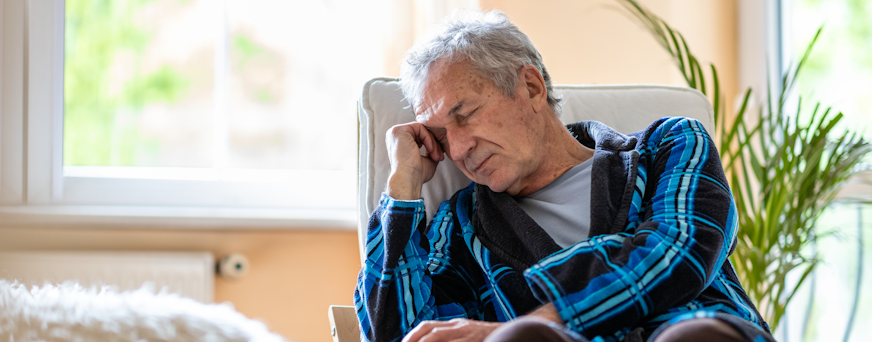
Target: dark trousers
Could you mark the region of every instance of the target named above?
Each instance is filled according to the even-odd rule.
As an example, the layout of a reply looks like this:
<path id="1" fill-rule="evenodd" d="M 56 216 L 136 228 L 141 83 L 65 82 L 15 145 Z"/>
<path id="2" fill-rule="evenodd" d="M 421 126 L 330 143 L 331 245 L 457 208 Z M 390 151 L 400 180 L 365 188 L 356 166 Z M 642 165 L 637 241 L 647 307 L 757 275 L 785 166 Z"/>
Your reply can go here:
<path id="1" fill-rule="evenodd" d="M 646 332 L 641 328 L 633 330 L 624 338 L 625 342 L 659 341 L 670 342 L 693 341 L 720 342 L 744 342 L 756 341 L 758 336 L 762 336 L 764 341 L 773 341 L 770 335 L 739 319 L 734 320 L 724 319 L 729 317 L 719 317 L 715 318 L 700 318 L 680 321 L 672 325 L 663 326 L 652 334 Z M 531 341 L 554 342 L 590 342 L 586 338 L 557 324 L 543 319 L 528 317 L 509 322 L 493 332 L 486 338 L 484 342 L 524 342 Z M 748 327 L 742 326 L 744 322 Z"/>

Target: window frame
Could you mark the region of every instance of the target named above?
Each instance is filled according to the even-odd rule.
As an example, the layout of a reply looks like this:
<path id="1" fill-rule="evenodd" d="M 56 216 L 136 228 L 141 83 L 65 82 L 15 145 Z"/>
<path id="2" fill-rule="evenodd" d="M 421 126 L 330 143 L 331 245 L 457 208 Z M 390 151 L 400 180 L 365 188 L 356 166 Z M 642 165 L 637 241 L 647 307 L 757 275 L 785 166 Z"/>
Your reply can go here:
<path id="1" fill-rule="evenodd" d="M 769 85 L 774 92 L 780 91 L 780 72 L 783 68 L 783 55 L 781 18 L 782 14 L 782 0 L 739 0 L 738 5 L 739 12 L 738 35 L 739 82 L 743 89 L 752 86 L 759 102 L 765 101 L 765 90 Z"/>
<path id="2" fill-rule="evenodd" d="M 65 0 L 6 0 L 0 7 L 2 19 L 0 53 L 2 88 L 0 95 L 0 219 L 0 225 L 128 226 L 252 228 L 312 228 L 357 229 L 357 219 L 355 170 L 341 171 L 287 171 L 283 181 L 271 182 L 234 181 L 218 179 L 184 180 L 65 176 L 63 162 L 64 30 Z M 348 111 L 355 110 L 351 103 Z M 259 171 L 246 171 L 255 174 Z"/>

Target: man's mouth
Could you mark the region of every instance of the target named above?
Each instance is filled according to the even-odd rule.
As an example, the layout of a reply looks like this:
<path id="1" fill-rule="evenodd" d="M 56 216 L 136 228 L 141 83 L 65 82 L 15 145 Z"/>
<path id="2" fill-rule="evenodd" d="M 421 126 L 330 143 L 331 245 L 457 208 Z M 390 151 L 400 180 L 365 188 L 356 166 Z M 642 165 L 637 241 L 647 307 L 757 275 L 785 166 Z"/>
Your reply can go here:
<path id="1" fill-rule="evenodd" d="M 476 165 L 471 171 L 474 172 L 478 172 L 492 156 L 493 155 L 490 155 Z"/>

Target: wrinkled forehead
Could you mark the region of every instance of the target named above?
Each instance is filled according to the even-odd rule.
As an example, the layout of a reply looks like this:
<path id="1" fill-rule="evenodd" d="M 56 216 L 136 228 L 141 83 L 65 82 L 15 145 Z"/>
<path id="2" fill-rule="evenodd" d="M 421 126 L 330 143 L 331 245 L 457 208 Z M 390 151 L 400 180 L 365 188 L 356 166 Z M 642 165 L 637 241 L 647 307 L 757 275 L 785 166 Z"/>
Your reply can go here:
<path id="1" fill-rule="evenodd" d="M 415 108 L 416 122 L 426 122 L 438 116 L 446 116 L 461 106 L 464 102 L 481 95 L 487 90 L 488 86 L 495 86 L 492 81 L 481 76 L 479 72 L 466 62 L 457 62 L 453 63 L 434 63 L 428 78 L 424 83 L 420 101 Z"/>
<path id="2" fill-rule="evenodd" d="M 440 108 L 444 106 L 444 101 L 439 101 L 431 105 L 423 105 L 428 102 L 422 101 L 422 104 L 417 107 L 415 113 L 415 121 L 419 123 L 425 123 L 429 122 L 434 115 Z"/>
<path id="3" fill-rule="evenodd" d="M 423 93 L 421 104 L 415 109 L 415 121 L 427 125 L 440 125 L 443 120 L 450 119 L 451 116 L 456 114 L 461 107 L 474 96 L 467 92 L 462 85 L 454 87 L 448 85 L 446 86 L 434 87 L 432 91 Z"/>

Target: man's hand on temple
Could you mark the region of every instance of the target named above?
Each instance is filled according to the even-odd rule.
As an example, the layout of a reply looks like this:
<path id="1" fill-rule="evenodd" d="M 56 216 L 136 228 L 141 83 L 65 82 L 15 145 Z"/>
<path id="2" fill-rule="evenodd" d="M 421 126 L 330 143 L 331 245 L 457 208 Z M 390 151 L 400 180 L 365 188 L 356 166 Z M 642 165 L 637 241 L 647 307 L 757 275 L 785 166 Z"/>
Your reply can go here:
<path id="1" fill-rule="evenodd" d="M 386 132 L 386 143 L 391 166 L 391 172 L 388 179 L 386 193 L 394 199 L 405 200 L 415 200 L 420 198 L 423 184 L 431 179 L 434 174 L 439 161 L 444 159 L 443 152 L 440 144 L 430 132 L 421 123 L 408 123 L 394 126 Z M 420 152 L 421 145 L 426 149 L 427 154 L 422 156 Z"/>
<path id="2" fill-rule="evenodd" d="M 481 342 L 492 332 L 501 326 L 504 323 L 492 322 L 488 322 L 458 318 L 447 321 L 426 321 L 422 322 L 418 325 L 403 338 L 402 342 L 446 342 L 450 341 L 465 342 Z"/>

